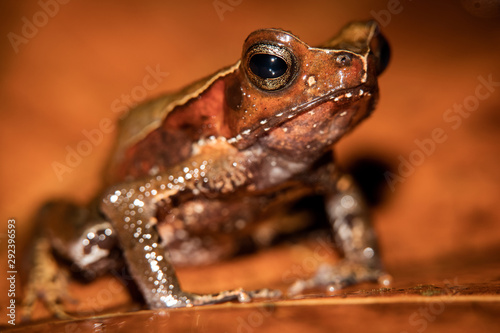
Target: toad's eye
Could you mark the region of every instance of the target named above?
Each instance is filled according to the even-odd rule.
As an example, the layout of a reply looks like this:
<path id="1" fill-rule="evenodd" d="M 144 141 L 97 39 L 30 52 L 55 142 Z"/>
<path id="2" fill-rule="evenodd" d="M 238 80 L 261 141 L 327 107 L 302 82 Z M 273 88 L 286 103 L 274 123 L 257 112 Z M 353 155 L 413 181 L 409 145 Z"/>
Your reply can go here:
<path id="1" fill-rule="evenodd" d="M 257 44 L 250 48 L 246 54 L 246 61 L 245 66 L 247 75 L 251 82 L 260 89 L 269 91 L 281 89 L 293 80 L 296 69 L 296 62 L 291 52 L 287 49 L 283 47 L 271 44 Z"/>
<path id="2" fill-rule="evenodd" d="M 274 55 L 266 54 L 254 54 L 249 61 L 249 67 L 252 72 L 263 79 L 268 79 L 277 78 L 285 74 L 288 66 L 285 61 L 281 58 Z"/>

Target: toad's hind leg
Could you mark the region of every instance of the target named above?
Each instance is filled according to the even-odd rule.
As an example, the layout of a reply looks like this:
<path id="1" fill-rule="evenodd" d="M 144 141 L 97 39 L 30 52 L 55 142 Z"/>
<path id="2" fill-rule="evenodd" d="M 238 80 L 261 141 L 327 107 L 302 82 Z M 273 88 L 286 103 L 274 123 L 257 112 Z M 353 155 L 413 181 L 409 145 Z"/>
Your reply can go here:
<path id="1" fill-rule="evenodd" d="M 37 238 L 33 247 L 32 267 L 29 276 L 28 284 L 25 289 L 24 298 L 22 304 L 22 314 L 23 320 L 30 320 L 37 299 L 41 299 L 50 312 L 61 319 L 70 319 L 71 317 L 66 312 L 62 304 L 63 300 L 68 298 L 67 289 L 67 276 L 58 266 L 51 253 L 50 244 L 46 238 Z"/>
<path id="2" fill-rule="evenodd" d="M 85 278 L 92 278 L 110 269 L 112 262 L 108 258 L 110 252 L 117 244 L 110 224 L 102 219 L 94 210 L 81 207 L 69 202 L 61 201 L 55 201 L 47 204 L 39 211 L 35 222 L 37 231 L 34 236 L 33 245 L 31 249 L 28 279 L 22 306 L 24 319 L 30 318 L 37 299 L 41 299 L 51 313 L 60 318 L 70 318 L 64 307 L 64 301 L 71 299 L 67 292 L 67 272 L 60 267 L 53 254 L 56 253 L 61 257 L 72 263 L 77 271 L 84 274 Z"/>

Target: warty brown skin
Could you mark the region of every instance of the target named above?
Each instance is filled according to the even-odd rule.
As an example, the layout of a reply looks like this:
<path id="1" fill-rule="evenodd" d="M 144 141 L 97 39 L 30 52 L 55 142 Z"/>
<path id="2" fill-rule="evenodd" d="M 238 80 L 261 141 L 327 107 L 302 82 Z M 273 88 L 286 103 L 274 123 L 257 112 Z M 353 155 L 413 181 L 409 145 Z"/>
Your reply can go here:
<path id="1" fill-rule="evenodd" d="M 261 220 L 279 219 L 295 201 L 309 195 L 322 195 L 334 237 L 345 257 L 341 263 L 320 272 L 310 280 L 297 282 L 290 290 L 295 293 L 311 287 L 328 286 L 340 288 L 353 283 L 376 280 L 384 276 L 373 231 L 361 197 L 349 178 L 336 168 L 333 157 L 333 144 L 373 112 L 378 96 L 377 78 L 387 64 L 387 46 L 375 22 L 356 22 L 345 27 L 340 34 L 320 47 L 311 47 L 290 33 L 279 29 L 256 30 L 246 39 L 240 61 L 171 95 L 166 95 L 134 109 L 121 121 L 118 142 L 107 169 L 103 190 L 86 209 L 70 203 L 57 202 L 46 207 L 40 219 L 49 224 L 41 239 L 84 270 L 102 274 L 114 265 L 116 252 L 120 251 L 149 308 L 194 306 L 238 299 L 243 301 L 253 297 L 276 295 L 272 291 L 248 292 L 236 290 L 207 295 L 192 294 L 182 289 L 176 276 L 174 265 L 203 264 L 229 256 L 238 251 L 242 239 L 257 236 Z"/>

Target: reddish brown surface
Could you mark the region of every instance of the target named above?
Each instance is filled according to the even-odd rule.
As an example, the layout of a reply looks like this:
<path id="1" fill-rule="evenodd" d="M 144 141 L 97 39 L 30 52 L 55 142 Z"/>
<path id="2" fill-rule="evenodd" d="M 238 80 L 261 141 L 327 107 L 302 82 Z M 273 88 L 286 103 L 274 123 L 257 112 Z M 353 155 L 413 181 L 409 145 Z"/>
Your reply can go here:
<path id="1" fill-rule="evenodd" d="M 373 116 L 339 145 L 339 159 L 344 165 L 360 156 L 370 156 L 389 164 L 397 175 L 400 159 L 419 158 L 416 141 L 437 140 L 434 151 L 424 156 L 412 170 L 403 170 L 402 177 L 385 202 L 373 211 L 385 261 L 394 278 L 395 291 L 373 294 L 370 290 L 379 286 L 365 285 L 349 289 L 352 301 L 341 298 L 326 298 L 276 303 L 270 313 L 259 311 L 260 303 L 244 306 L 235 304 L 195 309 L 177 310 L 162 316 L 145 312 L 57 325 L 62 329 L 89 328 L 103 321 L 111 331 L 121 326 L 163 328 L 229 331 L 286 328 L 290 331 L 319 331 L 333 328 L 339 331 L 370 330 L 415 332 L 424 327 L 409 320 L 418 309 L 435 306 L 436 316 L 426 320 L 425 332 L 498 330 L 500 263 L 499 253 L 500 229 L 500 172 L 498 168 L 500 133 L 500 87 L 480 88 L 482 78 L 500 82 L 500 20 L 480 18 L 481 9 L 467 11 L 453 1 L 402 1 L 399 12 L 382 28 L 393 49 L 392 62 L 380 80 L 381 102 Z M 139 7 L 138 2 L 126 1 L 105 3 L 74 1 L 60 7 L 59 12 L 15 53 L 7 38 L 0 44 L 1 66 L 0 178 L 1 272 L 6 272 L 5 225 L 9 217 L 16 217 L 18 249 L 25 244 L 31 215 L 37 205 L 50 196 L 66 196 L 85 201 L 98 186 L 100 169 L 109 150 L 113 136 L 102 119 L 116 119 L 119 115 L 115 100 L 141 86 L 148 66 L 169 73 L 147 96 L 178 88 L 235 61 L 240 54 L 242 41 L 254 28 L 279 27 L 292 31 L 311 45 L 323 42 L 348 21 L 369 18 L 371 11 L 385 10 L 391 1 L 325 2 L 288 2 L 244 1 L 233 10 L 225 12 L 221 21 L 211 2 L 176 2 L 152 1 Z M 312 246 L 312 252 L 301 246 L 285 246 L 256 255 L 205 268 L 182 270 L 179 276 L 187 290 L 214 291 L 231 288 L 285 287 L 296 277 L 310 273 L 319 262 Z M 117 309 L 129 299 L 109 277 L 89 286 L 72 285 L 72 292 L 88 311 Z M 0 9 L 2 37 L 11 32 L 21 34 L 24 16 L 30 20 L 40 8 L 36 2 L 3 1 Z M 87 137 L 81 132 L 100 128 L 104 141 L 92 146 L 92 151 L 59 180 L 51 165 L 54 161 L 65 163 L 67 145 L 74 150 Z M 469 114 L 449 119 L 448 108 L 472 101 L 476 91 L 485 96 Z M 8 300 L 6 286 L 2 278 L 0 323 L 6 323 L 5 308 Z M 439 300 L 435 287 L 458 292 L 446 302 Z M 439 302 L 444 303 L 444 310 L 439 312 Z M 446 289 L 445 279 L 454 287 Z"/>

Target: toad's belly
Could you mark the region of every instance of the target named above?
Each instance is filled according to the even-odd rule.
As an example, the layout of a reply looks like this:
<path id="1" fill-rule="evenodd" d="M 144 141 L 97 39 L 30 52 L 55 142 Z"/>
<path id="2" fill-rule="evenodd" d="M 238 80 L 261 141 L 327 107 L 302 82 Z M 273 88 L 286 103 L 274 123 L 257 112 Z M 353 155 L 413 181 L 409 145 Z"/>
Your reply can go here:
<path id="1" fill-rule="evenodd" d="M 257 246 L 265 246 L 273 239 L 275 235 L 295 229 L 299 229 L 302 222 L 296 221 L 288 216 L 290 208 L 297 200 L 312 193 L 311 189 L 301 186 L 294 186 L 267 194 L 239 196 L 235 194 L 216 198 L 196 197 L 174 206 L 169 205 L 168 209 L 160 203 L 157 212 L 158 223 L 157 227 L 163 245 L 169 250 L 172 261 L 177 265 L 199 265 L 211 263 L 232 256 L 241 251 Z"/>

